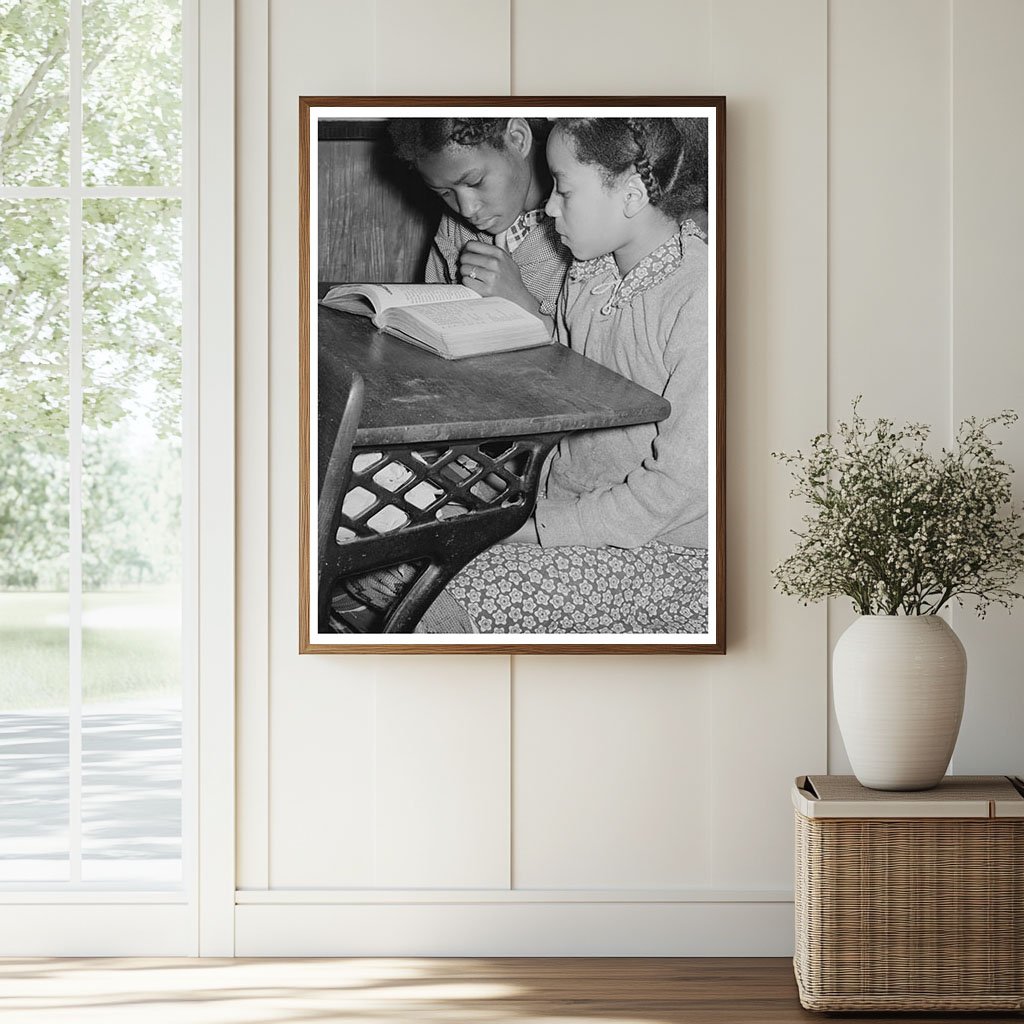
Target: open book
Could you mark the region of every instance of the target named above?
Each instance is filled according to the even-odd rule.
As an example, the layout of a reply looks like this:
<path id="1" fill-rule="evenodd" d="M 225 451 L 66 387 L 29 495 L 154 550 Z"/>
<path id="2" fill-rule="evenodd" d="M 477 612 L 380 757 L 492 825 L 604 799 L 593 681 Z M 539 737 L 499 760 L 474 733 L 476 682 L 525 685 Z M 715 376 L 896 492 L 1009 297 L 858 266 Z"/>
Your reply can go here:
<path id="1" fill-rule="evenodd" d="M 334 287 L 321 299 L 321 304 L 342 311 L 368 316 L 379 329 L 449 359 L 509 351 L 548 344 L 552 338 L 540 319 L 509 300 L 498 297 L 482 297 L 466 286 L 438 284 L 348 284 Z"/>

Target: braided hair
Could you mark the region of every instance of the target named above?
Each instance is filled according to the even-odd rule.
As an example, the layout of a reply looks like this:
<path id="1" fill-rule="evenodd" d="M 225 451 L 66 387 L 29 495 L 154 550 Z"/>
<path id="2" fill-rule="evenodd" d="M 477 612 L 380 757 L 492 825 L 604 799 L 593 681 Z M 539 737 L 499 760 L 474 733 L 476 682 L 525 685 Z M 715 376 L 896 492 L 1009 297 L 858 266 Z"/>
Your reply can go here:
<path id="1" fill-rule="evenodd" d="M 557 120 L 557 126 L 571 141 L 575 156 L 581 163 L 597 165 L 608 188 L 630 170 L 638 174 L 646 189 L 650 203 L 678 222 L 690 211 L 706 206 L 708 186 L 708 121 L 703 118 L 569 118 Z"/>
<path id="2" fill-rule="evenodd" d="M 389 121 L 388 131 L 395 154 L 399 159 L 413 164 L 452 145 L 465 147 L 490 146 L 497 150 L 505 149 L 505 135 L 509 122 L 509 118 L 394 118 Z M 543 119 L 528 119 L 535 137 L 543 142 L 548 129 L 547 121 Z"/>

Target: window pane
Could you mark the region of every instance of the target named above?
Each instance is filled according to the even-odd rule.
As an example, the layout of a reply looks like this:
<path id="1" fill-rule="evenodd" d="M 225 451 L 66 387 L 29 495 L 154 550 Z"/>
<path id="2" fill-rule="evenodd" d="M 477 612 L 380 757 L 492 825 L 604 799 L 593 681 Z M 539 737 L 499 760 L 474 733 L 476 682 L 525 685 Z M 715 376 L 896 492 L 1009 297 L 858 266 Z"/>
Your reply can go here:
<path id="1" fill-rule="evenodd" d="M 68 715 L 65 709 L 41 709 L 22 712 L 0 712 L 0 873 L 0 882 L 67 882 L 70 876 L 68 831 L 69 821 L 69 772 Z M 6 614 L 10 594 L 0 594 L 0 604 Z"/>
<path id="2" fill-rule="evenodd" d="M 58 879 L 68 877 L 68 509 L 68 227 L 66 202 L 58 200 L 0 201 L 0 666 L 0 881 Z"/>
<path id="3" fill-rule="evenodd" d="M 83 477 L 83 881 L 180 882 L 181 830 L 181 214 L 178 200 L 116 199 L 84 202 Z"/>
<path id="4" fill-rule="evenodd" d="M 88 184 L 175 186 L 180 183 L 182 132 L 181 0 L 83 0 L 83 181 Z"/>
<path id="5" fill-rule="evenodd" d="M 68 117 L 69 111 L 68 0 L 0 0 L 0 186 L 58 186 L 68 184 Z"/>
<path id="6" fill-rule="evenodd" d="M 181 708 L 178 696 L 157 700 L 137 696 L 86 705 L 83 709 L 82 881 L 132 881 L 159 886 L 181 884 Z M 120 647 L 132 648 L 132 636 L 108 628 L 94 627 L 91 658 L 94 676 L 99 658 Z M 113 603 L 106 607 L 120 620 L 123 607 Z M 133 650 L 130 656 L 138 659 L 143 652 L 155 656 L 157 652 Z M 91 601 L 95 609 L 98 594 Z"/>

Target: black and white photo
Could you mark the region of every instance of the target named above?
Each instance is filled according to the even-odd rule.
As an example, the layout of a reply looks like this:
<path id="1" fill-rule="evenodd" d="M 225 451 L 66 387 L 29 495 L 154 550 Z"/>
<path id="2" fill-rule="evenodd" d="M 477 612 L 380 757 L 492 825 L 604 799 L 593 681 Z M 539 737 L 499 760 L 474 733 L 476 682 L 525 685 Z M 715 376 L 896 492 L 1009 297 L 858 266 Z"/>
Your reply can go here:
<path id="1" fill-rule="evenodd" d="M 724 99 L 300 99 L 300 649 L 304 652 L 724 652 Z"/>

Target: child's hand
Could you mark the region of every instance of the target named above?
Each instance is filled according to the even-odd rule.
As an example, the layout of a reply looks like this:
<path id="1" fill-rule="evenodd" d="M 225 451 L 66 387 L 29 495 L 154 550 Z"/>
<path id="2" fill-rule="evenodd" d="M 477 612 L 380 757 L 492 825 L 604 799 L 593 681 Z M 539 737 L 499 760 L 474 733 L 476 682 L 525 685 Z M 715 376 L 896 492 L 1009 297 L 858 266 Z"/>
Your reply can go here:
<path id="1" fill-rule="evenodd" d="M 459 269 L 461 282 L 483 296 L 499 296 L 510 300 L 532 313 L 538 313 L 540 303 L 525 287 L 518 267 L 507 251 L 493 244 L 473 240 L 466 243 L 459 256 Z"/>

